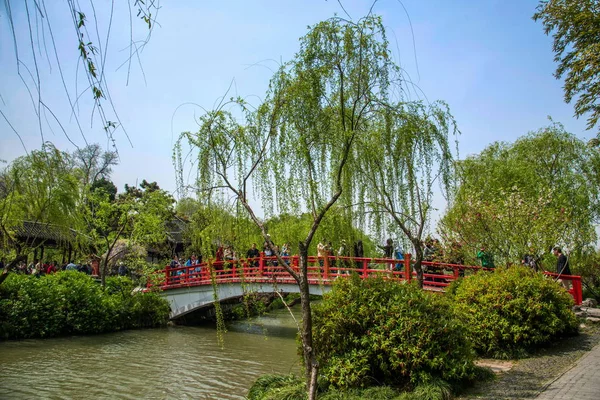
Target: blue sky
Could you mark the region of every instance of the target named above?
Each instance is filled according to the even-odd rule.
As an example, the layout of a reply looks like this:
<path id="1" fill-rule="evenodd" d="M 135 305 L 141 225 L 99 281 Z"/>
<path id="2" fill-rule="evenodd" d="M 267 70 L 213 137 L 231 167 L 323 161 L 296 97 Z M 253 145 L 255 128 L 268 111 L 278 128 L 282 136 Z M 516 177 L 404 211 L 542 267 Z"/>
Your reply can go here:
<path id="1" fill-rule="evenodd" d="M 173 144 L 180 132 L 195 129 L 195 122 L 203 107 L 210 110 L 234 81 L 232 93 L 256 102 L 264 95 L 273 68 L 278 62 L 289 60 L 298 49 L 298 38 L 305 34 L 308 26 L 337 14 L 346 16 L 336 0 L 197 1 L 179 0 L 163 3 L 151 41 L 140 56 L 144 75 L 138 64 L 133 64 L 127 86 L 127 67 L 116 70 L 127 58 L 126 48 L 129 38 L 129 16 L 121 1 L 117 2 L 106 66 L 112 98 L 134 147 L 120 131 L 116 135 L 121 162 L 114 170 L 113 179 L 119 188 L 143 179 L 157 181 L 162 188 L 175 191 L 175 175 L 171 157 Z M 513 141 L 528 132 L 547 125 L 549 116 L 565 125 L 568 131 L 585 140 L 593 136 L 585 127 L 585 121 L 574 119 L 572 106 L 563 103 L 562 82 L 555 80 L 551 37 L 544 36 L 541 25 L 531 19 L 538 1 L 522 0 L 441 1 L 383 0 L 375 3 L 374 12 L 383 16 L 397 61 L 429 100 L 443 100 L 448 103 L 462 133 L 459 139 L 460 157 L 476 153 L 494 141 Z M 38 121 L 26 89 L 17 74 L 13 43 L 2 4 L 0 13 L 0 108 L 21 136 L 27 150 L 39 148 L 42 142 Z M 66 84 L 72 96 L 83 88 L 84 76 L 76 68 L 78 57 L 74 28 L 65 2 L 47 1 L 47 20 L 51 21 Z M 59 118 L 72 141 L 82 147 L 84 142 L 70 111 L 58 70 L 53 58 L 51 73 L 42 52 L 37 56 L 44 100 Z M 87 141 L 108 144 L 98 118 L 90 127 L 91 104 L 88 93 L 83 95 L 78 115 Z M 0 159 L 9 161 L 25 153 L 23 145 L 0 116 Z M 31 69 L 33 62 L 27 43 L 29 39 L 24 10 L 14 10 L 21 57 Z M 75 149 L 53 121 L 48 125 L 42 118 L 43 137 L 66 151 Z M 372 2 L 344 0 L 342 4 L 354 20 L 368 13 Z M 110 0 L 95 0 L 101 37 L 106 31 Z M 135 35 L 140 38 L 144 33 L 143 23 L 134 21 Z M 34 83 L 20 67 L 29 86 Z M 411 26 L 402 4 L 410 16 Z"/>

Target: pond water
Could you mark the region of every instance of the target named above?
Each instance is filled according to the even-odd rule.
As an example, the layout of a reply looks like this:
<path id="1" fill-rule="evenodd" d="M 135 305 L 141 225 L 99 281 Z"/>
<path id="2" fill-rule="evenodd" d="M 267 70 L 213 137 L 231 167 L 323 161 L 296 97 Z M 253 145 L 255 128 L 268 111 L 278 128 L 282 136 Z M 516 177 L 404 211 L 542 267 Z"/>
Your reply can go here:
<path id="1" fill-rule="evenodd" d="M 0 342 L 0 399 L 97 399 L 101 398 L 122 399 L 244 399 L 248 389 L 259 375 L 270 373 L 299 373 L 300 369 L 295 342 L 296 324 L 286 309 L 247 321 L 230 323 L 224 337 L 224 347 L 220 347 L 215 326 L 191 327 L 176 326 L 162 329 L 129 331 L 101 335 L 70 337 L 52 339 Z"/>

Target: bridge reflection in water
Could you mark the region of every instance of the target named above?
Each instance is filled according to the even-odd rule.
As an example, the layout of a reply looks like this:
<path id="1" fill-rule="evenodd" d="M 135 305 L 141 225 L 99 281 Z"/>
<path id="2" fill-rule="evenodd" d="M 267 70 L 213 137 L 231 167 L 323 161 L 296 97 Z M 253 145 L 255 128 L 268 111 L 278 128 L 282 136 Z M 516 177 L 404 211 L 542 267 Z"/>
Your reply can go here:
<path id="1" fill-rule="evenodd" d="M 224 261 L 212 261 L 210 266 L 206 263 L 163 270 L 160 285 L 163 294 L 171 304 L 171 319 L 177 319 L 197 310 L 212 307 L 215 301 L 223 302 L 234 301 L 249 292 L 264 293 L 271 293 L 275 290 L 286 293 L 299 293 L 299 288 L 296 282 L 283 266 L 279 265 L 276 257 L 267 257 L 261 254 L 259 258 Z M 412 267 L 411 254 L 406 254 L 403 260 L 381 258 L 327 257 L 308 256 L 308 277 L 310 294 L 321 295 L 330 290 L 331 285 L 335 280 L 348 278 L 354 273 L 363 278 L 380 276 L 390 280 L 409 281 L 416 279 L 416 274 Z M 425 290 L 442 291 L 454 280 L 488 269 L 477 266 L 470 266 L 437 262 L 423 261 L 424 273 L 423 286 Z M 560 279 L 571 282 L 569 293 L 573 296 L 575 304 L 581 304 L 582 298 L 581 276 L 561 275 Z M 299 264 L 299 256 L 288 256 L 283 258 L 295 272 L 300 273 Z M 549 277 L 557 279 L 557 274 L 544 272 Z M 218 290 L 214 291 L 213 282 Z"/>

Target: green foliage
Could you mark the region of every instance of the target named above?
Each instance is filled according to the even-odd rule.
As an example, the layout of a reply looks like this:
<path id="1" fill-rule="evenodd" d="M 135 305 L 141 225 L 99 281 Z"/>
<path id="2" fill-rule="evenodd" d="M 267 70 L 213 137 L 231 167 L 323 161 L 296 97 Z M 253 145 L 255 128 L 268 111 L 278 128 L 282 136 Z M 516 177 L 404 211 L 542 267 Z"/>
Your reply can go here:
<path id="1" fill-rule="evenodd" d="M 244 258 L 248 249 L 255 243 L 261 251 L 264 241 L 260 230 L 248 216 L 245 210 L 215 203 L 205 206 L 193 199 L 186 199 L 182 204 L 178 203 L 177 208 L 184 216 L 189 216 L 190 225 L 185 234 L 191 243 L 187 250 L 187 254 L 194 252 L 204 254 L 214 254 L 216 244 L 231 244 L 236 251 L 238 257 Z M 342 210 L 334 207 L 322 220 L 315 234 L 319 238 L 323 237 L 332 242 L 336 251 L 342 239 L 346 240 L 350 251 L 354 241 L 363 240 L 363 247 L 366 255 L 376 255 L 376 244 L 367 234 L 354 226 L 351 219 L 346 218 Z M 299 215 L 285 213 L 265 220 L 264 225 L 271 236 L 275 244 L 281 246 L 285 243 L 290 244 L 292 254 L 298 254 L 298 241 L 307 236 L 313 222 L 311 214 L 303 213 Z M 309 254 L 316 254 L 316 242 L 309 247 Z"/>
<path id="2" fill-rule="evenodd" d="M 355 241 L 362 240 L 364 252 L 366 256 L 370 255 L 375 256 L 377 249 L 376 244 L 371 237 L 367 235 L 364 231 L 356 227 L 353 220 L 347 216 L 341 208 L 333 207 L 329 213 L 324 217 L 315 233 L 315 237 L 319 239 L 324 238 L 333 243 L 334 254 L 336 254 L 342 239 L 346 241 L 349 254 L 352 255 L 352 246 Z M 313 221 L 310 214 L 304 213 L 299 216 L 283 214 L 265 221 L 270 235 L 278 240 L 277 244 L 289 243 L 292 248 L 292 254 L 297 254 L 297 245 L 298 239 L 306 236 L 310 230 Z M 309 248 L 309 254 L 317 254 L 315 241 Z"/>
<path id="3" fill-rule="evenodd" d="M 448 400 L 452 398 L 452 393 L 450 385 L 443 381 L 436 380 L 429 383 L 417 386 L 414 391 L 402 392 L 398 389 L 388 386 L 376 386 L 364 388 L 340 388 L 320 386 L 318 396 L 319 400 Z M 307 396 L 304 384 L 299 378 L 292 375 L 264 375 L 259 377 L 250 389 L 247 398 L 249 400 L 278 400 L 282 399 L 297 400 L 305 400 Z"/>
<path id="4" fill-rule="evenodd" d="M 12 274 L 0 287 L 0 339 L 18 339 L 40 337 L 49 337 L 62 335 L 98 333 L 134 328 L 153 327 L 165 325 L 168 319 L 169 307 L 165 300 L 154 293 L 133 293 L 133 283 L 129 279 L 121 277 L 108 278 L 106 291 L 89 276 L 76 272 L 67 271 L 40 277 Z"/>
<path id="5" fill-rule="evenodd" d="M 320 400 L 394 400 L 399 397 L 399 391 L 388 386 L 377 386 L 361 389 L 344 389 L 330 388 L 321 395 L 319 397 Z"/>
<path id="6" fill-rule="evenodd" d="M 279 400 L 283 399 L 292 400 L 305 400 L 307 397 L 304 382 L 298 378 L 292 375 L 263 375 L 257 379 L 250 389 L 247 396 L 247 400 Z"/>
<path id="7" fill-rule="evenodd" d="M 166 247 L 166 222 L 174 216 L 173 205 L 174 201 L 171 195 L 157 186 L 156 182 L 147 183 L 144 179 L 139 188 L 126 186 L 127 191 L 111 202 L 111 195 L 102 188 L 87 191 L 85 205 L 81 211 L 83 223 L 86 230 L 95 243 L 98 253 L 102 255 L 101 276 L 105 278 L 108 268 L 132 252 L 138 253 L 145 253 L 141 246 L 152 247 L 157 250 Z"/>
<path id="8" fill-rule="evenodd" d="M 505 269 L 501 268 L 491 272 L 484 272 L 473 275 L 456 282 L 450 289 L 451 300 L 457 315 L 468 328 L 468 338 L 479 354 L 499 358 L 511 358 L 524 356 L 531 350 L 551 343 L 559 337 L 576 333 L 578 328 L 578 321 L 571 309 L 573 302 L 572 297 L 561 286 L 542 274 L 536 273 L 525 267 L 518 266 Z"/>
<path id="9" fill-rule="evenodd" d="M 515 143 L 495 143 L 490 145 L 479 154 L 460 161 L 457 167 L 459 185 L 451 198 L 450 207 L 440 223 L 440 230 L 448 242 L 462 243 L 465 262 L 474 263 L 475 250 L 484 245 L 493 254 L 497 265 L 519 262 L 523 255 L 533 252 L 540 255 L 556 244 L 570 250 L 571 256 L 583 251 L 597 239 L 593 223 L 599 214 L 600 196 L 598 182 L 600 162 L 600 154 L 572 135 L 566 132 L 560 124 L 555 124 L 519 138 Z"/>
<path id="10" fill-rule="evenodd" d="M 581 276 L 583 287 L 583 298 L 593 298 L 600 302 L 600 253 L 597 251 L 590 255 L 586 255 L 582 260 L 572 259 L 571 260 L 576 267 L 575 272 Z"/>
<path id="11" fill-rule="evenodd" d="M 249 318 L 253 316 L 263 315 L 266 312 L 270 305 L 270 295 L 266 296 L 255 292 L 247 292 L 243 298 L 243 303 L 235 305 L 230 309 L 223 312 L 223 317 L 226 319 L 230 319 L 237 320 Z"/>
<path id="12" fill-rule="evenodd" d="M 533 17 L 536 21 L 541 20 L 546 34 L 552 33 L 554 41 L 553 48 L 555 55 L 554 59 L 558 64 L 555 74 L 557 80 L 565 76 L 565 102 L 570 103 L 576 96 L 575 113 L 577 117 L 589 113 L 588 124 L 588 129 L 592 129 L 597 124 L 600 117 L 600 62 L 598 56 L 600 52 L 600 8 L 597 0 L 550 0 L 540 2 Z M 596 139 L 596 146 L 600 142 Z"/>
<path id="13" fill-rule="evenodd" d="M 439 187 L 444 194 L 449 191 L 453 176 L 452 170 L 454 158 L 451 147 L 451 140 L 458 135 L 457 125 L 446 104 L 442 102 L 435 102 L 428 105 L 418 102 L 406 102 L 402 101 L 381 111 L 380 118 L 366 134 L 360 137 L 361 154 L 358 175 L 361 183 L 355 195 L 355 203 L 359 205 L 359 214 L 362 220 L 371 220 L 377 232 L 388 238 L 391 233 L 402 240 L 405 248 L 409 245 L 416 249 L 415 259 L 417 263 L 414 268 L 420 273 L 420 262 L 423 256 L 422 249 L 423 236 L 433 210 L 433 200 L 434 188 Z"/>
<path id="14" fill-rule="evenodd" d="M 422 291 L 414 285 L 376 279 L 363 280 L 355 275 L 350 279 L 338 280 L 330 293 L 326 294 L 320 304 L 315 305 L 313 317 L 315 344 L 322 373 L 330 384 L 339 387 L 353 387 L 368 386 L 374 383 L 398 386 L 424 384 L 438 378 L 450 382 L 460 382 L 475 377 L 474 354 L 468 342 L 464 340 L 465 330 L 454 317 L 452 309 L 442 296 Z"/>
<path id="15" fill-rule="evenodd" d="M 264 102 L 252 108 L 242 97 L 220 103 L 217 109 L 206 112 L 198 121 L 199 129 L 196 133 L 183 132 L 175 146 L 175 164 L 181 165 L 184 141 L 188 144 L 197 160 L 197 190 L 207 195 L 200 200 L 208 205 L 216 198 L 223 202 L 232 201 L 232 206 L 242 208 L 260 231 L 263 239 L 281 244 L 283 239 L 273 236 L 269 240 L 267 228 L 248 198 L 252 192 L 260 201 L 263 215 L 268 218 L 277 213 L 299 214 L 305 210 L 311 217 L 310 227 L 303 237 L 297 239 L 301 256 L 300 273 L 287 269 L 298 283 L 304 299 L 308 299 L 308 287 L 302 283 L 307 279 L 306 256 L 316 232 L 324 218 L 344 194 L 346 206 L 350 205 L 355 182 L 356 164 L 361 162 L 357 139 L 371 130 L 385 112 L 402 94 L 400 68 L 393 63 L 383 22 L 380 17 L 370 15 L 356 22 L 333 18 L 314 25 L 300 41 L 300 48 L 292 60 L 283 64 L 273 75 Z M 302 333 L 305 372 L 308 381 L 311 375 L 313 352 L 309 301 L 302 301 L 303 322 Z M 344 207 L 347 217 L 351 218 L 350 207 Z M 178 182 L 183 182 L 183 172 L 180 168 Z"/>
<path id="16" fill-rule="evenodd" d="M 76 210 L 76 205 L 79 199 L 78 181 L 70 166 L 68 154 L 60 151 L 50 143 L 45 143 L 41 150 L 31 151 L 28 155 L 17 158 L 3 171 L 0 177 L 0 237 L 2 246 L 13 245 L 14 241 L 14 230 L 25 221 L 29 221 L 53 224 L 53 227 L 67 233 L 69 228 L 76 224 L 77 217 Z M 32 246 L 32 243 L 26 243 L 24 247 Z"/>
<path id="17" fill-rule="evenodd" d="M 268 309 L 269 311 L 278 309 L 282 309 L 285 307 L 284 302 L 280 299 L 282 298 L 277 297 L 276 299 L 269 304 Z M 285 303 L 289 305 L 294 302 L 298 301 L 300 298 L 300 294 L 298 293 L 292 293 L 288 294 L 284 297 Z"/>

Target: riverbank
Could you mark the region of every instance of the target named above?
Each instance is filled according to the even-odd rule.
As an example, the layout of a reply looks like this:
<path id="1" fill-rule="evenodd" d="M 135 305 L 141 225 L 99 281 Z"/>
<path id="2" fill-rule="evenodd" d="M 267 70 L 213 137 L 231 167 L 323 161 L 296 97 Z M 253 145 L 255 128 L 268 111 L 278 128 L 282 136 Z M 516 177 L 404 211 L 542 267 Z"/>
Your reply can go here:
<path id="1" fill-rule="evenodd" d="M 575 362 L 589 351 L 596 345 L 600 343 L 600 324 L 586 324 L 582 329 L 580 335 L 563 339 L 559 341 L 552 347 L 540 350 L 529 358 L 515 361 L 513 366 L 509 371 L 499 373 L 496 380 L 479 383 L 467 390 L 457 400 L 482 399 L 486 400 L 523 399 L 534 398 L 563 373 L 573 366 Z"/>
<path id="2" fill-rule="evenodd" d="M 135 286 L 131 279 L 122 277 L 108 277 L 104 289 L 88 275 L 73 271 L 64 271 L 39 277 L 29 275 L 11 274 L 0 286 L 0 340 L 43 338 L 104 333 L 130 329 L 149 328 L 165 326 L 168 320 L 169 308 L 167 301 L 155 293 L 145 293 L 134 290 Z"/>

